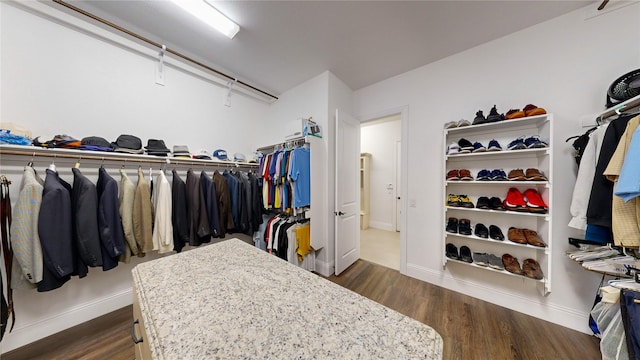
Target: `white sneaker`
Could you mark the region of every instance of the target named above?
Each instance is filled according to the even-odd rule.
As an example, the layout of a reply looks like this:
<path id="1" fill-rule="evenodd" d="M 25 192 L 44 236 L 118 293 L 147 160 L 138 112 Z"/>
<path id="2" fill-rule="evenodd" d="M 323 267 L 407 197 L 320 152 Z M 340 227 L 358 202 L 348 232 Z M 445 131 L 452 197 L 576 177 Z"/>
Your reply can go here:
<path id="1" fill-rule="evenodd" d="M 454 121 L 449 122 L 445 123 L 444 127 L 445 129 L 449 129 L 458 127 L 458 123 Z"/>
<path id="2" fill-rule="evenodd" d="M 470 126 L 471 124 L 471 122 L 465 119 L 462 119 L 457 122 L 457 127 Z"/>
<path id="3" fill-rule="evenodd" d="M 447 153 L 447 155 L 451 155 L 458 154 L 460 151 L 460 147 L 455 141 L 448 146 Z"/>

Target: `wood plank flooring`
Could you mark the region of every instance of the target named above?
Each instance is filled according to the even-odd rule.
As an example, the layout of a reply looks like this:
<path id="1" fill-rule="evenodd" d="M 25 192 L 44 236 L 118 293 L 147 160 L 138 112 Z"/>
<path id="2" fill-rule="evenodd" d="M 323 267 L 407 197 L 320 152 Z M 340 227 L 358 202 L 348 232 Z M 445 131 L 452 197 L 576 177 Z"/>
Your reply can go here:
<path id="1" fill-rule="evenodd" d="M 444 359 L 554 359 L 579 360 L 600 359 L 599 342 L 597 338 L 491 304 L 405 276 L 394 270 L 365 261 L 361 259 L 338 277 L 332 275 L 329 280 L 431 326 L 444 338 Z M 92 359 L 129 360 L 134 358 L 134 350 L 130 335 L 133 308 L 129 306 L 2 355 L 2 360 L 30 359 Z"/>

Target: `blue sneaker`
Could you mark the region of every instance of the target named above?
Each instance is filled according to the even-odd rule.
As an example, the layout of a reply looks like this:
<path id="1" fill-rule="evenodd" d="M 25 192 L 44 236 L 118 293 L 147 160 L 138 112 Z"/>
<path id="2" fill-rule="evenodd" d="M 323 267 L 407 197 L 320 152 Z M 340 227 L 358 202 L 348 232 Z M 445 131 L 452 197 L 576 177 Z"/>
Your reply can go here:
<path id="1" fill-rule="evenodd" d="M 476 181 L 490 181 L 491 179 L 491 173 L 489 170 L 483 169 L 478 172 L 476 179 Z"/>
<path id="2" fill-rule="evenodd" d="M 516 150 L 527 149 L 527 146 L 524 141 L 524 136 L 521 136 L 509 143 L 508 148 L 508 150 Z"/>
<path id="3" fill-rule="evenodd" d="M 495 169 L 490 173 L 491 181 L 507 181 L 508 179 L 506 173 L 501 169 Z"/>
<path id="4" fill-rule="evenodd" d="M 528 149 L 539 148 L 544 148 L 548 146 L 548 144 L 544 142 L 540 139 L 538 135 L 534 135 L 529 137 L 524 140 L 524 143 Z"/>
<path id="5" fill-rule="evenodd" d="M 471 151 L 475 153 L 478 152 L 485 152 L 487 150 L 481 143 L 477 142 L 476 141 L 473 145 L 473 150 Z"/>
<path id="6" fill-rule="evenodd" d="M 502 151 L 502 148 L 500 144 L 494 139 L 490 141 L 488 146 L 487 151 Z"/>

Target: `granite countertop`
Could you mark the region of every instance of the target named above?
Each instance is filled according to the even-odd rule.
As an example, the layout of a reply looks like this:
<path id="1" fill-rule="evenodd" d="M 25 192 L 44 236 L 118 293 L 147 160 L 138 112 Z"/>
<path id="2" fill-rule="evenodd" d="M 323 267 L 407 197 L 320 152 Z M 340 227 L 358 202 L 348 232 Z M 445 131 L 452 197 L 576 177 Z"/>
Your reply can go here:
<path id="1" fill-rule="evenodd" d="M 442 338 L 434 329 L 340 286 L 236 239 L 226 241 L 202 247 L 137 265 L 132 271 L 135 290 L 138 294 L 148 343 L 154 359 L 328 359 L 442 359 Z"/>

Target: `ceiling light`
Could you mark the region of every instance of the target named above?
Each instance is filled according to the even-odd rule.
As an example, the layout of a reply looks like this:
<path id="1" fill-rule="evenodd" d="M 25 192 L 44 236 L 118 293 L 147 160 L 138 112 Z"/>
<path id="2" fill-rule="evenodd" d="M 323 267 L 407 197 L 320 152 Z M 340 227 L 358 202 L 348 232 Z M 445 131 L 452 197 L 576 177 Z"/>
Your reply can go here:
<path id="1" fill-rule="evenodd" d="M 170 0 L 173 2 L 184 10 L 191 14 L 231 39 L 238 33 L 240 27 L 235 23 L 215 8 L 212 4 L 213 0 Z"/>

